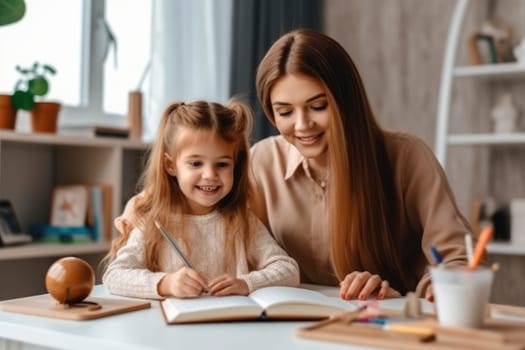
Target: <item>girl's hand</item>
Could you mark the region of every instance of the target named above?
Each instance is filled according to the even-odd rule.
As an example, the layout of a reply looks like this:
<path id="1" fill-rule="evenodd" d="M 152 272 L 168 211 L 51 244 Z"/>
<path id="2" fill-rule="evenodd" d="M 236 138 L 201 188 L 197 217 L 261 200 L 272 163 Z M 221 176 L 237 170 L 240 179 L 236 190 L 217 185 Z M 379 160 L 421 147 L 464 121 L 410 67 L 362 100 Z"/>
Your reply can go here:
<path id="1" fill-rule="evenodd" d="M 232 276 L 228 275 L 223 275 L 218 277 L 211 281 L 209 285 L 210 289 L 210 295 L 215 296 L 238 295 L 249 295 L 249 289 L 247 283 L 242 279 L 236 278 Z"/>
<path id="2" fill-rule="evenodd" d="M 399 297 L 401 296 L 399 292 L 392 288 L 390 286 L 387 280 L 382 280 L 380 276 L 376 274 L 374 275 L 367 271 L 359 272 L 361 271 L 355 271 L 345 276 L 346 277 L 340 283 L 340 289 L 339 294 L 340 298 L 347 300 L 352 299 L 356 299 L 365 300 L 370 296 L 377 293 L 377 299 L 383 299 L 386 297 Z"/>
<path id="3" fill-rule="evenodd" d="M 189 298 L 198 296 L 208 289 L 206 282 L 197 271 L 187 267 L 183 267 L 175 272 L 169 273 L 159 282 L 158 289 L 160 295 L 165 296 L 173 296 L 181 298 Z"/>

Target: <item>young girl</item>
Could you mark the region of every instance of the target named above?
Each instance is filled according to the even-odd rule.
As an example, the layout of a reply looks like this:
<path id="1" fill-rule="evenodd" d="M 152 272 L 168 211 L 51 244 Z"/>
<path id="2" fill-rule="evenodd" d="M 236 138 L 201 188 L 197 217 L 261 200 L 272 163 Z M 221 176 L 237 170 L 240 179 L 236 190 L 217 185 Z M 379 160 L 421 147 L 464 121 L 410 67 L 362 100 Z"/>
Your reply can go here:
<path id="1" fill-rule="evenodd" d="M 198 101 L 187 104 L 175 102 L 165 110 L 158 130 L 158 134 L 142 178 L 143 190 L 128 202 L 123 214 L 114 221 L 122 235 L 113 241 L 110 251 L 104 260 L 107 265 L 102 281 L 111 293 L 132 297 L 157 298 L 172 296 L 184 298 L 199 296 L 205 291 L 216 296 L 236 294 L 245 295 L 259 288 L 272 285 L 296 286 L 299 282 L 298 265 L 277 244 L 263 225 L 250 212 L 247 205 L 251 191 L 248 178 L 248 166 L 249 148 L 248 139 L 252 118 L 249 108 L 239 102 L 231 102 L 225 106 L 215 103 Z M 186 257 L 191 261 L 193 268 L 185 266 L 156 227 L 156 222 L 165 227 L 176 241 Z"/>

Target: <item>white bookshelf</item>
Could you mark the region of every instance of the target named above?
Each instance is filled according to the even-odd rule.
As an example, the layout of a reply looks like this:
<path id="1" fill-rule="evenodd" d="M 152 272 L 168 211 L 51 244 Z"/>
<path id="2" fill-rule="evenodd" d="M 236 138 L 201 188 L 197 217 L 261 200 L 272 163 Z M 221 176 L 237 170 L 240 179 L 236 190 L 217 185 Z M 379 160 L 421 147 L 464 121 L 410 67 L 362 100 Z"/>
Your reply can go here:
<path id="1" fill-rule="evenodd" d="M 519 63 L 499 63 L 497 64 L 471 65 L 467 66 L 458 66 L 453 69 L 453 75 L 457 78 L 470 78 L 493 79 L 499 80 L 506 79 L 514 80 L 515 79 L 523 80 L 525 77 L 525 64 Z"/>
<path id="2" fill-rule="evenodd" d="M 525 133 L 508 133 L 504 134 L 486 133 L 465 133 L 463 134 L 449 134 L 447 138 L 447 143 L 450 145 L 502 145 L 525 144 Z"/>
<path id="3" fill-rule="evenodd" d="M 0 131 L 0 198 L 9 199 L 13 205 L 23 229 L 28 230 L 29 225 L 49 223 L 52 189 L 58 185 L 107 183 L 112 186 L 112 217 L 118 216 L 125 203 L 134 192 L 141 172 L 149 145 L 134 140 L 104 137 L 94 137 L 73 135 L 20 133 L 11 131 Z M 0 260 L 2 255 L 0 248 Z"/>
<path id="4" fill-rule="evenodd" d="M 84 136 L 64 134 L 50 134 L 22 133 L 11 131 L 0 131 L 0 198 L 11 200 L 23 230 L 28 232 L 30 224 L 49 224 L 52 190 L 56 185 L 106 183 L 112 186 L 112 217 L 116 217 L 122 210 L 125 203 L 136 191 L 137 182 L 143 168 L 149 145 L 135 140 L 105 137 Z M 57 259 L 66 256 L 77 256 L 85 259 L 96 269 L 100 258 L 107 253 L 111 242 L 103 241 L 93 243 L 57 244 L 45 244 L 35 243 L 13 247 L 0 247 L 0 299 L 33 294 L 43 292 L 43 280 L 48 267 Z M 113 237 L 118 233 L 113 229 Z"/>
<path id="5" fill-rule="evenodd" d="M 460 94 L 454 87 L 457 79 L 475 79 L 480 81 L 487 80 L 500 82 L 505 81 L 523 81 L 525 77 L 525 64 L 516 62 L 475 65 L 457 65 L 457 54 L 461 41 L 461 34 L 465 15 L 471 2 L 470 0 L 457 0 L 450 25 L 441 76 L 437 116 L 436 139 L 435 149 L 436 155 L 442 166 L 446 169 L 448 147 L 463 145 L 525 145 L 525 133 L 494 134 L 490 133 L 455 133 L 449 130 L 450 120 L 454 118 L 451 112 L 451 106 L 452 96 Z M 477 2 L 472 2 L 475 6 Z"/>
<path id="6" fill-rule="evenodd" d="M 456 110 L 451 109 L 453 97 L 459 100 L 467 100 L 458 85 L 458 80 L 469 79 L 478 82 L 482 82 L 488 86 L 519 82 L 523 83 L 525 79 L 525 64 L 516 62 L 473 65 L 463 65 L 458 62 L 458 49 L 464 46 L 463 24 L 466 20 L 466 15 L 469 9 L 473 11 L 479 11 L 480 2 L 468 0 L 457 0 L 450 24 L 442 69 L 438 104 L 435 149 L 436 156 L 445 170 L 447 169 L 447 158 L 450 147 L 463 146 L 474 146 L 480 148 L 486 148 L 504 146 L 525 146 L 525 132 L 505 133 L 476 132 L 475 124 L 460 133 L 454 131 L 450 124 L 453 119 L 461 117 Z M 518 255 L 525 255 L 525 244 L 494 242 L 488 245 L 487 251 L 491 254 Z M 475 103 L 476 99 L 470 100 Z"/>

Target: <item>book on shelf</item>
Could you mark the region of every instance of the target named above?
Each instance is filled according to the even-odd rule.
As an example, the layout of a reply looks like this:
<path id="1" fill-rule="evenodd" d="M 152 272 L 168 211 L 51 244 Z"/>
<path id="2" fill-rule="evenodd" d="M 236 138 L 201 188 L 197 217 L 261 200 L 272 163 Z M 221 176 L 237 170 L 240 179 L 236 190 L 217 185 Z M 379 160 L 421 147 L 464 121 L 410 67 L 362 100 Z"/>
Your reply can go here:
<path id="1" fill-rule="evenodd" d="M 78 239 L 83 232 L 72 230 L 72 228 L 84 228 L 88 230 L 91 241 L 98 242 L 111 240 L 112 224 L 112 209 L 113 193 L 112 186 L 108 184 L 75 184 L 73 185 L 64 185 L 56 186 L 53 191 L 53 195 L 50 225 L 44 226 L 40 230 L 40 237 L 43 239 L 49 238 L 51 240 L 53 236 L 60 236 L 62 241 L 66 242 L 70 240 L 66 237 L 71 234 L 71 240 L 79 241 L 72 235 L 76 235 Z"/>
<path id="2" fill-rule="evenodd" d="M 87 215 L 87 224 L 92 230 L 93 241 L 111 241 L 112 219 L 112 186 L 108 184 L 97 184 L 95 185 L 89 185 L 88 188 L 90 192 L 90 197 Z"/>
<path id="3" fill-rule="evenodd" d="M 94 136 L 107 137 L 128 138 L 130 133 L 128 128 L 119 127 L 103 126 L 95 126 L 94 129 Z"/>
<path id="4" fill-rule="evenodd" d="M 479 33 L 475 33 L 469 37 L 468 42 L 468 47 L 469 57 L 470 63 L 474 65 L 485 64 L 493 64 L 497 63 L 501 61 L 499 56 L 494 38 L 490 35 Z"/>
<path id="5" fill-rule="evenodd" d="M 247 296 L 228 296 L 218 297 L 208 296 L 186 299 L 171 297 L 165 299 L 160 302 L 162 313 L 167 324 L 211 322 L 240 320 L 273 319 L 300 320 L 312 320 L 326 318 L 344 311 L 356 309 L 357 304 L 334 297 L 329 297 L 317 291 L 301 288 L 276 286 L 262 288 L 253 292 Z"/>
<path id="6" fill-rule="evenodd" d="M 82 125 L 78 126 L 65 126 L 61 127 L 60 133 L 66 135 L 74 136 L 97 137 L 129 138 L 129 128 L 125 127 L 114 126 L 108 125 Z"/>
<path id="7" fill-rule="evenodd" d="M 62 185 L 54 187 L 52 196 L 50 226 L 65 227 L 83 226 L 85 224 L 87 209 L 88 211 L 88 189 L 83 185 L 72 184 L 74 185 Z"/>

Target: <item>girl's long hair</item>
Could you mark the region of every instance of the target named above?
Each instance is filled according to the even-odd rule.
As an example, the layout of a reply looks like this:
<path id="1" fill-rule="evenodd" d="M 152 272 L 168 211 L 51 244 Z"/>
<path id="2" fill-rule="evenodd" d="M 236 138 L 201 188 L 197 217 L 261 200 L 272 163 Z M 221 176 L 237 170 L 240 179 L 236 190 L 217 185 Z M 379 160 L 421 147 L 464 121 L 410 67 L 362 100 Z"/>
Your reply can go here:
<path id="1" fill-rule="evenodd" d="M 128 213 L 130 217 L 137 218 L 131 224 L 143 231 L 145 238 L 145 257 L 147 268 L 152 271 L 160 271 L 159 251 L 164 239 L 155 226 L 155 220 L 168 229 L 185 247 L 191 260 L 191 247 L 187 243 L 183 217 L 187 210 L 187 203 L 175 177 L 169 175 L 165 168 L 164 153 L 177 154 L 182 146 L 177 133 L 179 127 L 191 128 L 197 131 L 204 130 L 212 131 L 220 141 L 234 144 L 235 151 L 234 160 L 234 183 L 231 191 L 217 205 L 217 209 L 225 220 L 225 230 L 226 234 L 225 247 L 227 251 L 225 265 L 235 261 L 236 243 L 240 240 L 249 241 L 252 231 L 248 213 L 248 199 L 252 192 L 248 178 L 249 154 L 249 135 L 252 125 L 252 112 L 247 105 L 239 101 L 232 100 L 226 105 L 203 101 L 197 101 L 190 103 L 173 103 L 165 109 L 159 125 L 156 138 L 140 181 L 142 189 L 141 193 L 134 197 L 134 204 Z M 106 265 L 115 258 L 118 249 L 124 245 L 129 237 L 129 232 L 124 232 L 112 242 L 111 250 L 105 258 Z"/>
<path id="2" fill-rule="evenodd" d="M 366 270 L 378 274 L 389 281 L 392 287 L 403 293 L 410 287 L 403 273 L 402 259 L 397 253 L 400 207 L 396 201 L 393 173 L 386 150 L 384 132 L 377 123 L 367 97 L 362 80 L 353 61 L 341 45 L 326 35 L 307 29 L 298 29 L 284 35 L 273 44 L 259 65 L 256 80 L 258 97 L 268 119 L 275 125 L 270 96 L 272 88 L 279 79 L 288 74 L 302 74 L 316 79 L 323 84 L 333 115 L 327 134 L 329 142 L 327 153 L 330 178 L 328 185 L 328 209 L 331 246 L 331 259 L 334 271 L 341 281 L 349 272 Z"/>

